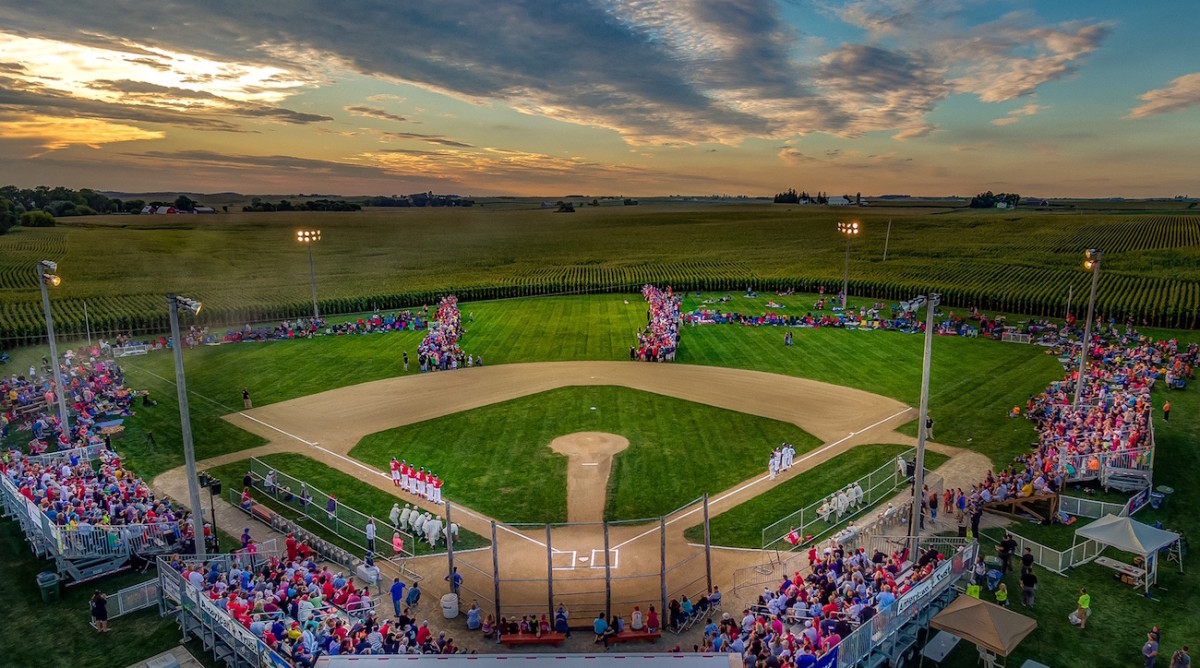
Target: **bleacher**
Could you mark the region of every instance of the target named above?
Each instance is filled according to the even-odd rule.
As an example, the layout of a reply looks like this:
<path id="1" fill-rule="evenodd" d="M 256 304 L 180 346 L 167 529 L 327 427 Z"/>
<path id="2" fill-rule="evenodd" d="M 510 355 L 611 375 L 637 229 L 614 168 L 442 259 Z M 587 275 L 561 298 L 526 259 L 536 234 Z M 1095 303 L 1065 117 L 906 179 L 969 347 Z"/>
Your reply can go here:
<path id="1" fill-rule="evenodd" d="M 149 524 L 132 524 L 111 526 L 83 525 L 74 530 L 54 524 L 38 505 L 26 498 L 6 475 L 0 475 L 0 504 L 4 515 L 18 521 L 32 551 L 39 557 L 53 561 L 58 575 L 71 586 L 128 569 L 134 560 L 151 558 L 155 555 L 181 551 L 182 535 L 177 522 L 162 521 Z M 70 451 L 30 457 L 30 461 L 45 463 L 68 460 L 69 452 L 87 461 L 95 461 L 104 451 L 102 447 L 91 446 Z"/>

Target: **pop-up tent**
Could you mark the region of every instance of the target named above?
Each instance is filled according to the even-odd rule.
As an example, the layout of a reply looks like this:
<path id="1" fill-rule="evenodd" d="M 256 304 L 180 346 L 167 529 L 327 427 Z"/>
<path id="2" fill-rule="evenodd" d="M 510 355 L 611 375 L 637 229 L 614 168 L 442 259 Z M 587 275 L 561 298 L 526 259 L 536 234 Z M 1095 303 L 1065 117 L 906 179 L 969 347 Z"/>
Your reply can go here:
<path id="1" fill-rule="evenodd" d="M 974 644 L 995 655 L 1007 657 L 1025 637 L 1038 627 L 1036 620 L 1008 609 L 970 596 L 961 595 L 931 620 L 930 625 Z"/>
<path id="2" fill-rule="evenodd" d="M 1108 547 L 1143 557 L 1146 571 L 1144 582 L 1146 592 L 1157 581 L 1158 551 L 1180 541 L 1180 534 L 1160 529 L 1119 515 L 1107 515 L 1076 530 L 1075 534 L 1077 538 L 1089 539 Z M 1182 558 L 1179 558 L 1179 568 L 1182 573 Z"/>

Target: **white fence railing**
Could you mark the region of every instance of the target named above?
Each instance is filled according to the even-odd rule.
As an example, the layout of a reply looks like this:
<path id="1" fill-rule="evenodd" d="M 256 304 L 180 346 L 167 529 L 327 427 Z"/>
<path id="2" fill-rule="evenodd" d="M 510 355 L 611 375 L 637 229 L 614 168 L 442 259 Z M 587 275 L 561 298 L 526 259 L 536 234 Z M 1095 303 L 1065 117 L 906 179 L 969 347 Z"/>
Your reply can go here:
<path id="1" fill-rule="evenodd" d="M 878 503 L 894 495 L 902 488 L 912 482 L 912 476 L 898 466 L 899 459 L 903 459 L 910 468 L 916 450 L 910 450 L 864 476 L 847 484 L 842 491 L 857 485 L 862 491 L 862 499 L 841 513 L 836 512 L 836 508 L 830 508 L 827 499 L 817 501 L 797 510 L 762 529 L 761 542 L 763 549 L 789 549 L 793 546 L 787 543 L 787 535 L 795 530 L 801 538 L 800 544 L 806 544 L 823 536 L 841 524 L 862 514 Z"/>

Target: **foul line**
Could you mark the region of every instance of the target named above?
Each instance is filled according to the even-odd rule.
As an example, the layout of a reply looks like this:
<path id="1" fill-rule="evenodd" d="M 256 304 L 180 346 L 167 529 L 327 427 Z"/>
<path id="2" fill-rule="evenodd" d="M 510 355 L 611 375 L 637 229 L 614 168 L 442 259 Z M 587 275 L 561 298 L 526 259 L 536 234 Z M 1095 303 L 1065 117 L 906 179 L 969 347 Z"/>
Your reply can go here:
<path id="1" fill-rule="evenodd" d="M 810 452 L 795 460 L 795 463 L 800 463 L 817 456 L 839 445 L 847 440 L 881 425 L 912 410 L 911 406 L 857 431 L 852 432 L 846 436 L 827 444 L 816 450 Z M 770 480 L 769 474 L 752 480 L 735 489 L 709 501 L 710 505 L 720 502 L 762 482 Z M 655 527 L 617 545 L 611 549 L 617 549 L 647 536 L 660 529 Z M 666 521 L 666 525 L 672 524 L 702 510 L 702 507 L 692 509 Z"/>
<path id="2" fill-rule="evenodd" d="M 238 415 L 334 457 L 340 460 L 354 465 L 368 472 L 390 480 L 390 476 L 384 472 L 321 446 L 315 442 L 309 441 L 252 416 L 244 412 L 237 412 Z M 497 528 L 517 536 L 544 548 L 545 544 L 510 528 L 499 522 L 496 523 Z M 454 510 L 474 517 L 486 523 L 490 523 L 494 520 L 463 506 L 455 505 Z"/>

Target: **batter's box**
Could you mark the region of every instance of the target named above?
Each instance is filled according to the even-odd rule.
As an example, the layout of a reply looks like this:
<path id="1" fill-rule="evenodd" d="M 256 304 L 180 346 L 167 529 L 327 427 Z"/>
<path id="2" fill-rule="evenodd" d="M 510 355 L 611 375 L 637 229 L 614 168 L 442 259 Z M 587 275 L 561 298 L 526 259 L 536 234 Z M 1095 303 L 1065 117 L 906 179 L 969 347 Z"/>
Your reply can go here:
<path id="1" fill-rule="evenodd" d="M 553 549 L 551 555 L 553 571 L 568 571 L 576 569 L 577 552 L 573 550 L 568 550 L 564 551 Z"/>
<path id="2" fill-rule="evenodd" d="M 595 569 L 605 569 L 604 554 L 604 549 L 593 549 L 591 552 L 591 563 L 590 568 Z M 619 548 L 611 548 L 609 551 L 610 569 L 617 569 L 619 565 Z"/>

